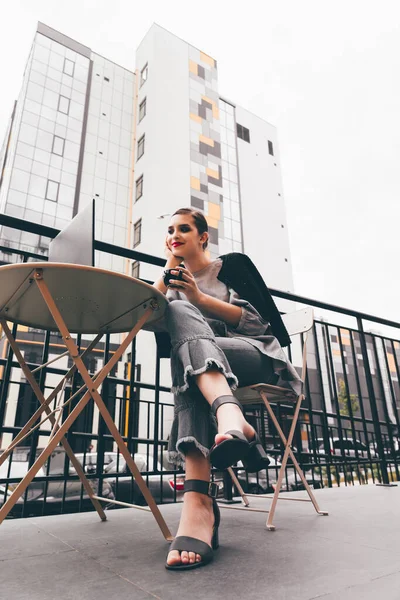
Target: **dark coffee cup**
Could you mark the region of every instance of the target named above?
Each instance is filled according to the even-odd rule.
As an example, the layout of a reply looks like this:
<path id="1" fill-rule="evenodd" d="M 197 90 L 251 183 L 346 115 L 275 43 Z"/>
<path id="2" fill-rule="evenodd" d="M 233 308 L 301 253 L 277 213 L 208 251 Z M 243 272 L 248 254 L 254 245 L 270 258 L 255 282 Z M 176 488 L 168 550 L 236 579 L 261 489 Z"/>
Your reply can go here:
<path id="1" fill-rule="evenodd" d="M 164 270 L 164 277 L 163 279 L 165 286 L 169 286 L 171 280 L 177 280 L 182 281 L 183 279 L 183 272 L 181 271 L 176 267 L 173 268 Z M 179 271 L 176 275 L 171 272 L 175 270 Z M 184 267 L 184 265 L 180 263 L 179 267 Z"/>

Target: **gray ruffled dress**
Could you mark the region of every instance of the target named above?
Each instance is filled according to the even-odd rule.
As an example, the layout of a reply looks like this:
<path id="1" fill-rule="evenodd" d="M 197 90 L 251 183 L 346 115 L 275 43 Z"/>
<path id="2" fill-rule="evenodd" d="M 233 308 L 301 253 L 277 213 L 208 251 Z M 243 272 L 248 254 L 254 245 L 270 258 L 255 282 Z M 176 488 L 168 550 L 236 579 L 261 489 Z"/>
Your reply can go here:
<path id="1" fill-rule="evenodd" d="M 157 330 L 169 331 L 172 346 L 171 357 L 172 391 L 174 395 L 174 418 L 169 439 L 169 461 L 182 465 L 189 446 L 194 445 L 207 457 L 217 431 L 216 420 L 212 415 L 209 406 L 193 380 L 193 376 L 204 372 L 210 368 L 216 368 L 224 374 L 232 390 L 239 386 L 260 382 L 271 383 L 292 389 L 298 395 L 302 390 L 302 382 L 295 368 L 291 365 L 278 341 L 272 333 L 270 326 L 250 303 L 238 297 L 236 292 L 217 279 L 223 261 L 218 258 L 201 270 L 193 274 L 199 289 L 204 293 L 221 300 L 242 307 L 242 316 L 236 328 L 201 311 L 188 302 L 184 292 L 169 289 L 166 294 L 169 304 L 163 321 L 157 325 Z"/>

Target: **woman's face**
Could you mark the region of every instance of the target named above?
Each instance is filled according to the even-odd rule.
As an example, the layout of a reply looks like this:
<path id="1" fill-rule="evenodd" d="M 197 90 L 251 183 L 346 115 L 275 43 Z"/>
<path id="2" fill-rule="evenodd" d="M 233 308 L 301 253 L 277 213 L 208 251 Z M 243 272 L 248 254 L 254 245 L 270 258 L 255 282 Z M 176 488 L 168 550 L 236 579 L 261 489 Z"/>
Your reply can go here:
<path id="1" fill-rule="evenodd" d="M 167 244 L 174 256 L 185 258 L 193 257 L 197 254 L 203 254 L 203 244 L 208 239 L 208 235 L 206 232 L 200 235 L 197 229 L 192 216 L 189 214 L 187 215 L 174 215 L 171 219 L 168 229 L 167 238 Z"/>

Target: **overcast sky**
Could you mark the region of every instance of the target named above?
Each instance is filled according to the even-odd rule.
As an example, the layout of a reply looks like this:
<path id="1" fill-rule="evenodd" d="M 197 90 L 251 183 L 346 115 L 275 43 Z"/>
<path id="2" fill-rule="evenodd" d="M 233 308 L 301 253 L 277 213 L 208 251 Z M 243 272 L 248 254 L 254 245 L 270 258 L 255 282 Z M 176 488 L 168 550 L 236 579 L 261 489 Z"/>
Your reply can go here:
<path id="1" fill-rule="evenodd" d="M 324 0 L 203 1 L 156 0 L 144 2 L 121 0 L 71 0 L 64 2 L 45 0 L 1 0 L 0 45 L 1 82 L 0 107 L 0 137 L 4 134 L 14 101 L 20 89 L 24 67 L 39 20 L 88 46 L 94 51 L 133 71 L 135 49 L 154 21 L 218 60 L 220 93 L 277 126 L 295 287 L 298 294 L 399 321 L 400 186 L 400 3 L 395 0 L 339 0 L 328 2 Z"/>

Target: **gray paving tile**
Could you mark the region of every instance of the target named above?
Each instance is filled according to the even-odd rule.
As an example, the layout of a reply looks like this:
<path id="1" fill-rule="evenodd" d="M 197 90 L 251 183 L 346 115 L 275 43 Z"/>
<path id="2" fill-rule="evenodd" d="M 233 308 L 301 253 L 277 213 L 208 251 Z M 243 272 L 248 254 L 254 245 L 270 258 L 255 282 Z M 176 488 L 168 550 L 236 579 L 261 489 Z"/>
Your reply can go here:
<path id="1" fill-rule="evenodd" d="M 25 559 L 17 559 L 12 561 L 12 568 L 6 573 L 2 571 L 0 575 L 0 585 L 2 592 L 7 589 L 6 597 L 15 600 L 53 600 L 57 598 L 76 600 L 107 600 L 111 597 L 116 598 L 133 598 L 138 600 L 151 599 L 156 597 L 127 579 L 115 575 L 113 571 L 76 551 L 71 551 L 62 555 L 30 557 L 28 563 Z"/>
<path id="2" fill-rule="evenodd" d="M 12 521 L 5 521 L 0 527 L 0 565 L 5 561 L 21 558 L 27 558 L 42 555 L 61 553 L 71 551 L 71 547 L 42 530 L 28 519 L 17 519 Z"/>
<path id="3" fill-rule="evenodd" d="M 13 594 L 19 591 L 27 593 L 37 587 L 44 593 L 48 590 L 53 590 L 54 595 L 79 581 L 91 582 L 109 579 L 115 575 L 109 569 L 88 558 L 84 560 L 78 551 L 71 550 L 67 552 L 51 555 L 43 555 L 19 558 L 4 562 L 0 574 L 0 588 L 5 585 L 10 591 L 8 598 L 14 598 Z"/>
<path id="4" fill-rule="evenodd" d="M 88 582 L 74 579 L 65 586 L 59 586 L 50 582 L 44 585 L 40 582 L 35 589 L 17 585 L 11 587 L 10 591 L 11 595 L 7 597 L 13 600 L 53 600 L 60 597 L 64 600 L 110 600 L 110 598 L 117 600 L 129 598 L 131 600 L 154 600 L 155 596 L 139 588 L 128 581 L 124 580 L 117 575 L 107 580 L 93 581 Z"/>
<path id="5" fill-rule="evenodd" d="M 376 600 L 379 596 L 385 598 L 385 600 L 399 600 L 400 596 L 400 572 L 389 575 L 370 581 L 366 583 L 349 587 L 338 591 L 334 593 L 318 597 L 318 600 L 353 600 L 357 599 L 368 600 Z"/>
<path id="6" fill-rule="evenodd" d="M 317 516 L 311 505 L 303 503 L 281 502 L 278 506 L 274 521 L 278 529 L 292 530 L 295 536 L 314 536 L 323 537 L 340 542 L 354 544 L 393 552 L 400 554 L 400 538 L 392 533 L 394 524 L 399 519 L 400 488 L 387 488 L 371 486 L 362 486 L 328 490 L 320 490 L 316 497 L 321 498 L 320 507 L 329 511 L 329 517 L 323 517 Z M 306 497 L 306 493 L 296 493 L 300 497 Z M 256 499 L 256 506 L 262 506 L 260 500 Z"/>

